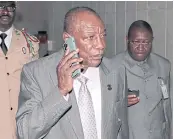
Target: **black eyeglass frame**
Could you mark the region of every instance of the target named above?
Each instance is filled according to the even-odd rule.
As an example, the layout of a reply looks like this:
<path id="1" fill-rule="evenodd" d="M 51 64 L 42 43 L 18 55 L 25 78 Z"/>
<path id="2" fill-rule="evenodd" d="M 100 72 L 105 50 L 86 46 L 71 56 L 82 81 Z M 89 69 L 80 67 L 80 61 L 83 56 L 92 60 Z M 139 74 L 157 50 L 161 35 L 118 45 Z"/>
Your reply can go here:
<path id="1" fill-rule="evenodd" d="M 9 12 L 14 12 L 16 9 L 16 5 L 14 4 L 9 4 L 11 5 L 1 6 L 0 7 L 0 12 L 4 11 L 2 10 L 7 10 Z"/>

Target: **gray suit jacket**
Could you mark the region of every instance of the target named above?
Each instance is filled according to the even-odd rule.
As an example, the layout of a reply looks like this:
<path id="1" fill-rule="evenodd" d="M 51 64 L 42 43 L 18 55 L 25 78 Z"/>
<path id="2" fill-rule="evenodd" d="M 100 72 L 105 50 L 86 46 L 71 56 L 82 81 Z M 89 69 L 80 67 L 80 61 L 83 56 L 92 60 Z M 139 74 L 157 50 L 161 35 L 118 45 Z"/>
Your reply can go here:
<path id="1" fill-rule="evenodd" d="M 152 53 L 150 55 L 146 62 L 137 62 L 132 59 L 129 55 L 127 51 L 117 55 L 114 59 L 121 62 L 126 68 L 127 81 L 128 85 L 127 85 L 130 90 L 139 90 L 140 102 L 132 106 L 128 107 L 128 112 L 129 134 L 129 138 L 132 139 L 171 139 L 172 137 L 171 127 L 172 119 L 172 114 L 170 100 L 170 93 L 169 84 L 170 62 L 166 59 L 156 54 Z M 163 92 L 160 83 L 161 79 L 163 80 L 164 84 L 167 88 L 167 93 Z"/>
<path id="2" fill-rule="evenodd" d="M 19 98 L 19 103 L 18 110 L 16 118 L 17 122 L 17 134 L 19 139 L 80 139 L 84 139 L 84 137 L 78 108 L 75 95 L 73 91 L 70 94 L 69 100 L 67 102 L 60 93 L 58 88 L 58 84 L 56 72 L 56 68 L 59 62 L 62 57 L 62 52 L 59 52 L 52 55 L 33 62 L 25 65 L 22 72 L 21 77 L 21 88 Z M 125 98 L 125 93 L 127 90 L 126 84 L 125 67 L 118 66 L 113 69 L 109 68 L 112 64 L 112 62 L 104 58 L 100 66 L 100 76 L 102 89 L 102 127 L 101 131 L 102 135 L 102 139 L 128 139 L 127 107 L 127 102 Z"/>

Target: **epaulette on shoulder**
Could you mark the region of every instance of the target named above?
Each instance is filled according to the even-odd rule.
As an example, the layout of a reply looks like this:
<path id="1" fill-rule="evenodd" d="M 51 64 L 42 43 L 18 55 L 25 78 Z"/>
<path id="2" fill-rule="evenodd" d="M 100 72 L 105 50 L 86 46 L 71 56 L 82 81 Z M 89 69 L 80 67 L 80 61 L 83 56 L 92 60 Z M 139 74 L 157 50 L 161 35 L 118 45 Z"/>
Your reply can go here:
<path id="1" fill-rule="evenodd" d="M 26 29 L 22 29 L 21 31 L 25 38 L 27 43 L 27 47 L 29 48 L 29 52 L 32 53 L 33 57 L 35 55 L 35 51 L 33 45 L 34 47 L 33 43 L 39 43 L 39 39 L 38 41 L 37 37 L 34 36 L 29 34 L 24 30 Z"/>
<path id="2" fill-rule="evenodd" d="M 24 29 L 24 27 L 21 31 L 26 39 L 27 39 L 34 42 L 38 42 L 39 44 L 39 41 L 36 36 L 32 35 L 25 31 L 27 30 Z"/>

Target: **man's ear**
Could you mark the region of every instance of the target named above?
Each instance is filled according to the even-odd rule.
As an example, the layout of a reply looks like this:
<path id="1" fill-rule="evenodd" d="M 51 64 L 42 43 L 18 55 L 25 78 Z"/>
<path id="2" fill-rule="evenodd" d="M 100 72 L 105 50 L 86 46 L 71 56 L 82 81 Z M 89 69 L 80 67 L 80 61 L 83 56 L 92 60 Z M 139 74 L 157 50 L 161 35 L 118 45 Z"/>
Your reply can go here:
<path id="1" fill-rule="evenodd" d="M 63 36 L 62 36 L 64 41 L 66 41 L 69 37 L 70 39 L 70 36 L 67 32 L 63 32 Z"/>

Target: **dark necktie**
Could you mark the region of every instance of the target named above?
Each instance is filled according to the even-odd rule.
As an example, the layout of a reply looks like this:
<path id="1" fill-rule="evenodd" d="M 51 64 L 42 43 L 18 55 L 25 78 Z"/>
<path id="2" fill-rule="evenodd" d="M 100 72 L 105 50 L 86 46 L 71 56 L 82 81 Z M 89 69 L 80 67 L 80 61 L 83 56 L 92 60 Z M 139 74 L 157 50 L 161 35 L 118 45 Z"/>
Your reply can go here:
<path id="1" fill-rule="evenodd" d="M 5 38 L 8 36 L 6 35 L 8 34 L 2 33 L 1 32 L 0 37 L 2 41 L 0 45 L 2 50 L 6 56 L 7 51 L 8 51 L 7 47 L 5 43 Z"/>

